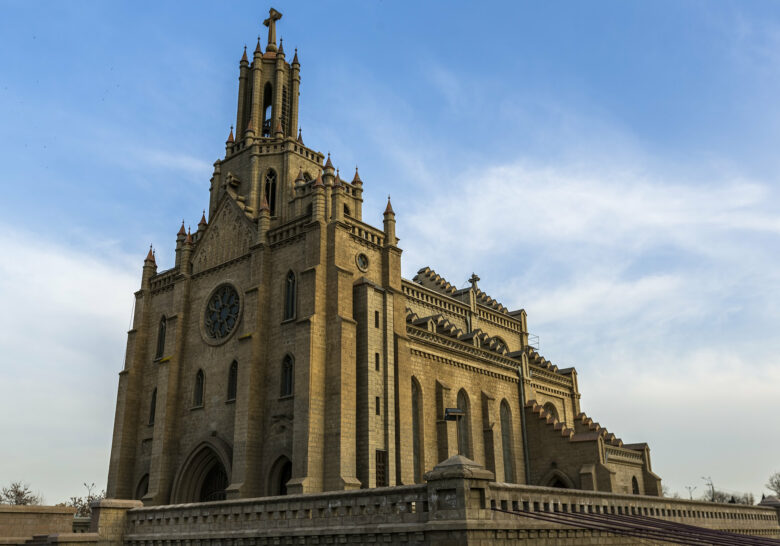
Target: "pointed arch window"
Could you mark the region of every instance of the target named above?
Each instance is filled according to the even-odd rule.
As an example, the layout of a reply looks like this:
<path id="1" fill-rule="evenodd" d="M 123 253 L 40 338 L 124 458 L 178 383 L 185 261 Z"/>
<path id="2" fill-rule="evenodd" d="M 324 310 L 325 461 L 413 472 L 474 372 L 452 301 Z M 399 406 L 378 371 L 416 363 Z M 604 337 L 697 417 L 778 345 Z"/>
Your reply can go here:
<path id="1" fill-rule="evenodd" d="M 204 390 L 205 378 L 203 370 L 198 370 L 195 379 L 193 399 L 193 407 L 202 407 L 204 400 Z"/>
<path id="2" fill-rule="evenodd" d="M 559 415 L 556 407 L 553 403 L 549 402 L 547 402 L 543 407 L 550 417 L 552 417 L 555 421 L 559 421 Z"/>
<path id="3" fill-rule="evenodd" d="M 286 355 L 282 363 L 281 376 L 281 397 L 291 396 L 293 393 L 293 377 L 294 365 L 292 357 L 290 355 Z"/>
<path id="4" fill-rule="evenodd" d="M 266 174 L 265 179 L 265 195 L 270 211 L 270 216 L 275 216 L 276 214 L 275 208 L 276 202 L 277 173 L 273 169 L 269 169 Z"/>
<path id="5" fill-rule="evenodd" d="M 500 409 L 501 432 L 502 444 L 502 449 L 504 469 L 504 481 L 510 483 L 515 482 L 514 462 L 513 435 L 511 415 L 511 411 L 508 403 L 505 399 L 501 402 Z"/>
<path id="6" fill-rule="evenodd" d="M 289 271 L 286 277 L 285 284 L 285 296 L 284 319 L 285 320 L 291 319 L 295 317 L 296 299 L 296 277 L 293 271 Z"/>
<path id="7" fill-rule="evenodd" d="M 269 81 L 264 88 L 263 109 L 262 134 L 263 137 L 270 137 L 272 132 L 271 122 L 272 124 L 272 96 L 273 94 L 271 85 Z"/>
<path id="8" fill-rule="evenodd" d="M 166 317 L 163 315 L 160 320 L 158 327 L 158 331 L 157 344 L 155 354 L 155 359 L 158 359 L 162 357 L 164 352 L 165 347 L 165 343 L 167 323 Z"/>
<path id="9" fill-rule="evenodd" d="M 155 388 L 152 393 L 150 404 L 149 416 L 148 423 L 150 425 L 154 425 L 155 419 L 156 408 L 157 388 Z"/>
<path id="10" fill-rule="evenodd" d="M 637 478 L 635 476 L 633 477 L 632 478 L 632 493 L 636 495 L 640 494 L 639 486 Z"/>
<path id="11" fill-rule="evenodd" d="M 411 394 L 412 408 L 412 431 L 413 463 L 414 479 L 415 483 L 421 483 L 424 466 L 422 448 L 422 394 L 420 386 L 415 377 L 412 377 L 412 390 Z"/>
<path id="12" fill-rule="evenodd" d="M 470 459 L 473 459 L 472 449 L 471 451 L 470 404 L 469 399 L 465 390 L 461 389 L 457 396 L 457 408 L 463 411 L 463 416 L 459 418 L 457 422 L 458 432 L 458 453 Z"/>
<path id="13" fill-rule="evenodd" d="M 238 362 L 234 360 L 231 364 L 229 370 L 228 376 L 227 397 L 227 401 L 232 401 L 236 400 L 237 388 Z"/>

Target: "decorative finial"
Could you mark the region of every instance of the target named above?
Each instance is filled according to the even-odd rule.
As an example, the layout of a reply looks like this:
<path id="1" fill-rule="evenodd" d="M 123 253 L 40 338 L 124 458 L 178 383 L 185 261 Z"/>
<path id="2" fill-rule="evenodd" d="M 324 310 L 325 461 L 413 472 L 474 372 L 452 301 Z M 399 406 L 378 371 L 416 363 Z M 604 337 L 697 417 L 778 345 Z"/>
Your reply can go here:
<path id="1" fill-rule="evenodd" d="M 244 45 L 244 49 L 242 59 L 241 57 L 241 62 L 248 62 L 247 53 L 246 55 L 247 47 L 248 46 Z"/>
<path id="2" fill-rule="evenodd" d="M 283 42 L 283 38 L 280 38 L 280 40 L 278 52 L 279 54 L 284 55 Z"/>
<path id="3" fill-rule="evenodd" d="M 270 214 L 270 208 L 267 200 L 265 194 L 263 194 L 260 207 L 258 212 L 262 213 L 263 212 L 269 212 Z"/>
<path id="4" fill-rule="evenodd" d="M 477 282 L 481 279 L 474 273 L 472 273 L 472 275 L 469 279 L 470 284 L 471 282 L 472 289 L 476 290 L 478 289 L 477 284 Z"/>
<path id="5" fill-rule="evenodd" d="M 302 133 L 300 127 L 299 130 L 297 142 L 302 145 L 304 144 L 302 138 Z"/>
<path id="6" fill-rule="evenodd" d="M 207 222 L 205 216 L 205 209 L 203 209 L 203 212 L 202 217 L 198 225 L 200 230 L 201 226 L 206 226 L 207 224 Z"/>
<path id="7" fill-rule="evenodd" d="M 255 55 L 260 54 L 262 54 L 262 51 L 260 43 L 261 38 L 258 35 L 256 47 L 254 51 L 254 53 Z"/>
<path id="8" fill-rule="evenodd" d="M 333 169 L 333 165 L 331 161 L 330 155 L 329 151 L 328 153 L 327 160 L 325 166 L 325 168 L 328 168 Z"/>
<path id="9" fill-rule="evenodd" d="M 294 58 L 293 59 L 292 63 L 293 65 L 298 64 L 300 64 L 298 58 L 297 52 L 297 48 L 295 48 Z"/>
<path id="10" fill-rule="evenodd" d="M 149 252 L 148 253 L 146 259 L 145 257 L 145 262 L 150 262 L 155 263 L 155 255 L 154 253 L 152 244 L 150 244 Z"/>
<path id="11" fill-rule="evenodd" d="M 185 221 L 183 220 L 180 228 L 178 232 L 177 231 L 177 236 L 182 236 L 186 235 L 186 232 L 184 226 Z"/>
<path id="12" fill-rule="evenodd" d="M 230 131 L 229 136 L 227 142 L 229 143 L 233 143 L 234 141 L 233 129 L 233 125 L 230 126 Z"/>
<path id="13" fill-rule="evenodd" d="M 391 199 L 389 193 L 388 195 L 388 200 L 384 215 L 388 215 L 389 214 L 394 215 L 394 211 L 391 204 Z"/>
<path id="14" fill-rule="evenodd" d="M 362 180 L 360 179 L 358 171 L 358 167 L 356 165 L 355 174 L 352 181 L 353 184 L 362 184 Z"/>

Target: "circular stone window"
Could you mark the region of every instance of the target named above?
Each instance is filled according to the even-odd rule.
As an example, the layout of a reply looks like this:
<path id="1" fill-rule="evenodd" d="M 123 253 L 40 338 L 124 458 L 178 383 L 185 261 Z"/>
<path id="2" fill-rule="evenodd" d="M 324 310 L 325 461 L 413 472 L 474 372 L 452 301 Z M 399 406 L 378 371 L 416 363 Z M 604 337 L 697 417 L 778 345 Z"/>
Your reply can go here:
<path id="1" fill-rule="evenodd" d="M 240 311 L 240 301 L 238 293 L 234 286 L 230 284 L 223 284 L 216 288 L 212 293 L 207 303 L 204 315 L 204 333 L 209 341 L 218 343 L 227 339 L 233 331 L 239 319 Z"/>
<path id="2" fill-rule="evenodd" d="M 361 271 L 367 271 L 369 265 L 369 261 L 367 256 L 365 254 L 361 253 L 356 256 L 356 263 L 358 267 Z"/>

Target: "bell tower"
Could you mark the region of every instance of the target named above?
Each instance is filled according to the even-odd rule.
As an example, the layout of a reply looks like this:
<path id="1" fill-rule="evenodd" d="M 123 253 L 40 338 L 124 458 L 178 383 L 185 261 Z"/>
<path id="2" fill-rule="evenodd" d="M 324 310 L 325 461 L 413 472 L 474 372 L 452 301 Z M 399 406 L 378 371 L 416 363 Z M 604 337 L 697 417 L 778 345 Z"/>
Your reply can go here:
<path id="1" fill-rule="evenodd" d="M 305 146 L 299 124 L 300 65 L 296 48 L 292 61 L 287 63 L 282 38 L 277 39 L 277 24 L 283 16 L 280 12 L 272 8 L 263 24 L 267 27 L 268 37 L 264 52 L 259 38 L 250 60 L 245 47 L 239 63 L 239 79 L 236 122 L 226 142 L 225 158 L 217 161 L 211 181 L 209 217 L 213 215 L 225 195 L 229 195 L 250 218 L 257 222 L 261 214 L 268 216 L 268 228 L 272 229 L 293 219 L 310 213 L 314 206 L 312 186 L 319 176 L 327 177 L 329 164 L 324 164 L 325 155 Z M 347 213 L 360 220 L 362 208 L 362 184 L 358 178 L 349 184 L 336 176 L 331 183 L 325 183 L 328 196 L 333 185 L 345 184 L 347 198 L 339 206 Z"/>
<path id="2" fill-rule="evenodd" d="M 297 50 L 291 64 L 286 62 L 284 49 L 281 39 L 277 48 L 276 23 L 283 15 L 272 7 L 264 24 L 268 29 L 268 42 L 263 53 L 259 37 L 250 63 L 245 51 L 240 63 L 239 90 L 236 126 L 236 139 L 242 139 L 248 130 L 253 132 L 255 137 L 270 138 L 280 133 L 284 136 L 295 136 L 297 132 L 298 104 L 298 96 L 300 81 L 300 65 L 297 58 Z"/>

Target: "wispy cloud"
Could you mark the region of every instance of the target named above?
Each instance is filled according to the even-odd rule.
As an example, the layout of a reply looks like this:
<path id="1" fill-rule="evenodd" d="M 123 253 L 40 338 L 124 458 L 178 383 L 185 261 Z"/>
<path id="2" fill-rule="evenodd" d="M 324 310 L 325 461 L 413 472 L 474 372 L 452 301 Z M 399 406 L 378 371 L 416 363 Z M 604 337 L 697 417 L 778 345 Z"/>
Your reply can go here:
<path id="1" fill-rule="evenodd" d="M 4 237 L 0 239 L 0 253 L 5 257 L 0 264 L 0 298 L 8 310 L 0 316 L 0 411 L 3 429 L 16 447 L 0 455 L 0 484 L 22 479 L 43 490 L 48 502 L 55 503 L 82 493 L 82 482 L 105 484 L 115 399 L 116 375 L 123 365 L 124 333 L 128 327 L 132 305 L 132 294 L 140 282 L 136 271 L 129 272 L 115 263 L 117 255 L 75 249 L 48 237 L 17 231 L 8 226 L 1 226 Z M 57 446 L 57 465 L 51 463 L 51 446 Z"/>

